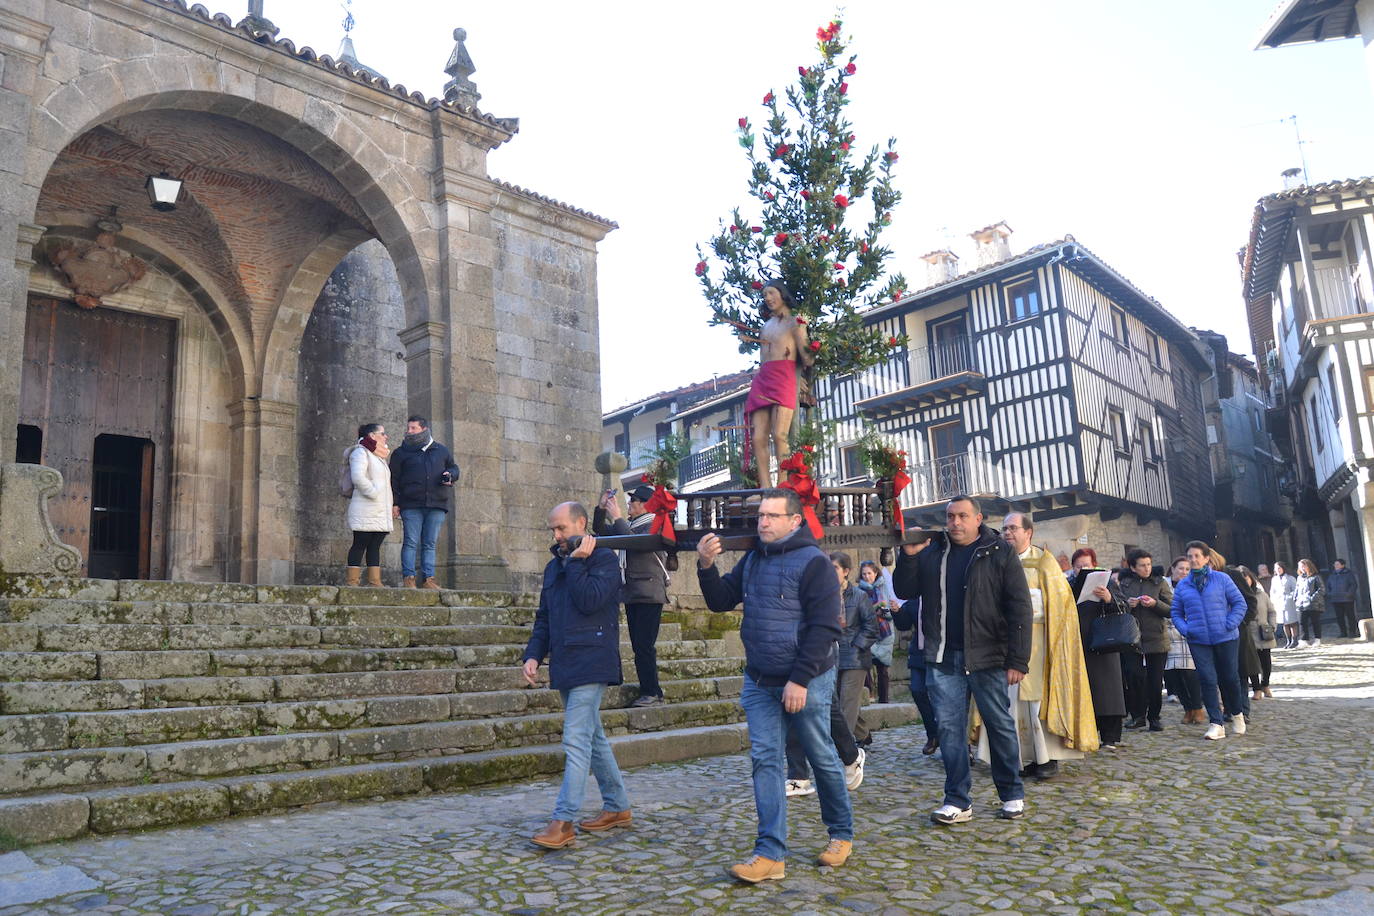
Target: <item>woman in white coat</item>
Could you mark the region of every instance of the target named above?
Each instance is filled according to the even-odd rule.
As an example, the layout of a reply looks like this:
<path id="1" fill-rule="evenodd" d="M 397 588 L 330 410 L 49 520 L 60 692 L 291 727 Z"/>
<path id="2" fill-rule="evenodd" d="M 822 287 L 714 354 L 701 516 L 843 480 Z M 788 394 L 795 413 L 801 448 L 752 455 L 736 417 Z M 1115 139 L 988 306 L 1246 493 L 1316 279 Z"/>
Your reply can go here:
<path id="1" fill-rule="evenodd" d="M 1282 626 L 1285 639 L 1282 648 L 1287 649 L 1294 648 L 1298 641 L 1298 627 L 1300 616 L 1296 604 L 1297 579 L 1288 572 L 1286 563 L 1279 561 L 1274 564 L 1273 569 L 1274 573 L 1270 583 L 1269 594 L 1278 624 Z"/>
<path id="2" fill-rule="evenodd" d="M 390 455 L 386 432 L 381 424 L 362 424 L 358 429 L 358 442 L 349 448 L 345 456 L 349 467 L 352 489 L 346 517 L 354 538 L 348 554 L 345 586 L 359 586 L 364 558 L 367 566 L 366 586 L 381 587 L 380 548 L 387 534 L 393 530 L 392 492 L 389 467 L 385 459 Z"/>

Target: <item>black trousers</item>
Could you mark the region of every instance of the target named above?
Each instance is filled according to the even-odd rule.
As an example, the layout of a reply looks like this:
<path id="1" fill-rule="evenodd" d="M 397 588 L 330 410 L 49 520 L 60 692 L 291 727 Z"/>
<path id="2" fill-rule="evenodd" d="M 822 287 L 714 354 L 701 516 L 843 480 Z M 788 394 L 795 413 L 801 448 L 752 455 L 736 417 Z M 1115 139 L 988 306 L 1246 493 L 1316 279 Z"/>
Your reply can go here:
<path id="1" fill-rule="evenodd" d="M 1121 739 L 1124 716 L 1097 716 L 1096 721 L 1102 744 L 1119 744 Z"/>
<path id="2" fill-rule="evenodd" d="M 1200 682 L 1195 669 L 1175 668 L 1164 672 L 1165 679 L 1170 685 L 1171 692 L 1177 697 L 1185 710 L 1197 710 L 1203 708 Z"/>
<path id="3" fill-rule="evenodd" d="M 1309 641 L 1321 638 L 1323 607 L 1302 608 L 1301 613 L 1302 638 Z"/>
<path id="4" fill-rule="evenodd" d="M 1160 719 L 1162 704 L 1162 690 L 1164 678 L 1164 666 L 1167 659 L 1167 653 L 1145 653 L 1142 660 L 1137 654 L 1128 666 L 1129 679 L 1126 685 L 1126 694 L 1128 713 L 1134 719 L 1145 718 L 1152 721 Z M 1128 653 L 1122 653 L 1124 660 Z"/>
<path id="5" fill-rule="evenodd" d="M 834 691 L 830 708 L 830 734 L 841 761 L 844 766 L 852 765 L 858 759 L 858 747 L 844 719 L 839 697 L 839 691 Z M 805 753 L 799 740 L 789 730 L 785 748 L 787 764 L 787 780 L 811 779 L 811 771 Z"/>
<path id="6" fill-rule="evenodd" d="M 1353 638 L 1359 635 L 1354 601 L 1333 601 L 1335 614 L 1341 637 L 1346 638 Z"/>
<path id="7" fill-rule="evenodd" d="M 890 702 L 890 667 L 874 658 L 873 666 L 865 676 L 865 687 L 871 689 L 876 695 L 878 704 L 886 704 Z M 876 681 L 874 674 L 876 670 Z"/>
<path id="8" fill-rule="evenodd" d="M 1260 673 L 1251 675 L 1249 679 L 1252 690 L 1260 690 L 1269 686 L 1272 667 L 1272 649 L 1257 649 L 1261 668 Z"/>
<path id="9" fill-rule="evenodd" d="M 354 531 L 352 544 L 348 552 L 347 565 L 351 567 L 359 567 L 365 564 L 361 562 L 366 558 L 366 565 L 370 567 L 380 566 L 380 548 L 387 535 L 386 531 Z"/>
<path id="10" fill-rule="evenodd" d="M 657 670 L 656 643 L 660 628 L 662 604 L 625 604 L 625 611 L 636 671 L 641 696 L 662 696 Z"/>

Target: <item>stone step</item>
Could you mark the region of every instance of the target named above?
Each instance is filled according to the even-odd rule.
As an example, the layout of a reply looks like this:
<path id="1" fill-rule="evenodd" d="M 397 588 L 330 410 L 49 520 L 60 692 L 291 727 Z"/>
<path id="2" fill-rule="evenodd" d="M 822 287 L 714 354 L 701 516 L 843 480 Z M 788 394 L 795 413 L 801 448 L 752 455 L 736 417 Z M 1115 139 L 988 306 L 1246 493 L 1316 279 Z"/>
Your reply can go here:
<path id="1" fill-rule="evenodd" d="M 436 626 L 346 626 L 190 624 L 62 624 L 0 623 L 0 653 L 137 651 L 347 647 L 388 648 L 427 646 L 525 645 L 531 632 L 527 626 L 497 625 L 482 623 Z M 660 627 L 659 643 L 680 640 L 681 628 L 679 624 L 665 624 Z M 8 669 L 0 660 L 0 678 L 15 680 L 39 679 L 27 676 L 13 676 L 19 669 Z M 628 640 L 628 628 L 621 623 L 622 642 Z M 17 666 L 25 660 L 12 659 Z"/>
<path id="2" fill-rule="evenodd" d="M 154 744 L 91 747 L 0 755 L 0 784 L 9 795 L 71 788 L 135 782 L 160 782 L 399 759 L 469 752 L 559 740 L 562 724 L 561 710 L 516 716 L 468 720 L 429 721 L 362 728 L 261 735 L 245 734 Z M 617 734 L 738 721 L 743 714 L 735 700 L 716 699 L 640 708 L 604 710 L 601 717 L 608 734 Z"/>
<path id="3" fill-rule="evenodd" d="M 0 598 L 0 623 L 36 625 L 201 625 L 224 626 L 364 626 L 409 627 L 486 625 L 527 626 L 535 619 L 533 608 L 467 605 L 410 607 L 380 605 L 316 606 L 301 604 L 272 604 L 196 602 L 120 601 L 81 599 Z"/>
<path id="4" fill-rule="evenodd" d="M 550 743 L 392 762 L 326 767 L 286 772 L 104 788 L 74 786 L 67 791 L 0 799 L 0 831 L 20 842 L 35 843 L 72 838 L 89 832 L 106 833 L 262 813 L 325 802 L 450 790 L 560 773 L 564 764 L 561 745 Z M 717 754 L 740 753 L 748 748 L 747 729 L 741 722 L 629 734 L 610 739 L 620 767 L 627 768 Z M 917 715 L 909 703 L 864 708 L 865 720 L 878 729 L 915 722 Z"/>

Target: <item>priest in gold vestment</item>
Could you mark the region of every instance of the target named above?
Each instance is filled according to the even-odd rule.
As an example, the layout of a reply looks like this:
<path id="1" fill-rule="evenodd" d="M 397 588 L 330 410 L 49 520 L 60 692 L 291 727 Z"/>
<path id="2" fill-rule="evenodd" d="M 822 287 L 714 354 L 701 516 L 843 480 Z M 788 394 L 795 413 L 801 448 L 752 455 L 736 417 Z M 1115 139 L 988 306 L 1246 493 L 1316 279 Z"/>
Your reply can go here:
<path id="1" fill-rule="evenodd" d="M 1034 523 L 1029 513 L 1013 513 L 1004 518 L 1003 537 L 1018 554 L 1028 581 L 1033 607 L 1032 648 L 1028 673 L 1019 684 L 1008 687 L 1020 745 L 1024 777 L 1048 778 L 1057 772 L 1059 760 L 1079 758 L 1099 748 L 1099 739 L 1085 666 L 1077 611 L 1070 588 L 1053 554 L 1031 544 Z M 979 758 L 988 760 L 986 736 L 979 734 Z"/>

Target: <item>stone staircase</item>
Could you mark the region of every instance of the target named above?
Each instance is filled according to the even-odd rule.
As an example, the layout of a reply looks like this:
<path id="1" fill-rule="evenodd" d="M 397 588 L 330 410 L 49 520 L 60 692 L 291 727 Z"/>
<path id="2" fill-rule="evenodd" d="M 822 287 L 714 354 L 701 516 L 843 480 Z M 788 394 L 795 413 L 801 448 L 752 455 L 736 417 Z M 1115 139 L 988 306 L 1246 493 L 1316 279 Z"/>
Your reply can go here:
<path id="1" fill-rule="evenodd" d="M 249 814 L 327 801 L 439 791 L 561 771 L 561 707 L 555 691 L 527 688 L 518 667 L 535 611 L 531 597 L 496 593 L 324 587 L 279 587 L 0 576 L 0 842 L 31 842 Z M 667 705 L 625 709 L 638 692 L 630 683 L 608 691 L 602 719 L 623 767 L 740 750 L 748 745 L 737 700 L 742 683 L 737 616 L 668 609 L 657 647 Z M 881 726 L 913 721 L 913 706 L 871 706 L 865 716 Z M 624 671 L 631 680 L 634 672 L 627 636 L 622 629 Z"/>

